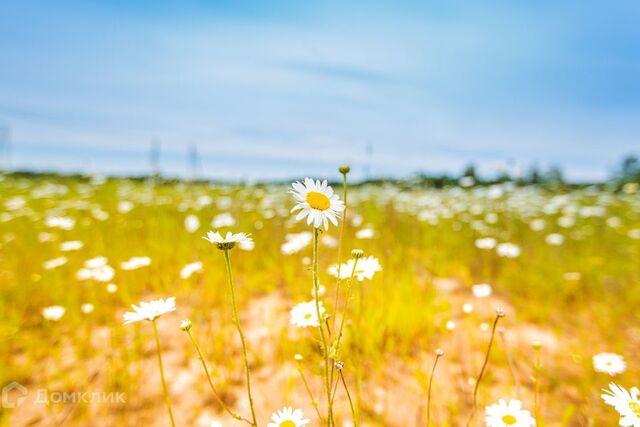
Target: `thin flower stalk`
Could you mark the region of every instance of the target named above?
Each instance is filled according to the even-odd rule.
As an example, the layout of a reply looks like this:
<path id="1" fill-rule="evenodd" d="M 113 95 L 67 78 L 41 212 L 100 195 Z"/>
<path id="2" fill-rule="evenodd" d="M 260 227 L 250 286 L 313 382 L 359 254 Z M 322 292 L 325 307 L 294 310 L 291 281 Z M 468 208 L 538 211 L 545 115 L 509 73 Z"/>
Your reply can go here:
<path id="1" fill-rule="evenodd" d="M 477 395 L 482 378 L 488 365 L 489 360 L 491 351 L 495 337 L 497 325 L 499 321 L 505 314 L 503 308 L 498 308 L 496 311 L 496 317 L 493 323 L 491 334 L 487 350 L 484 361 L 477 379 L 475 383 L 473 394 L 472 405 L 469 418 L 466 425 L 470 426 L 474 416 L 475 411 L 477 404 Z"/>
<path id="2" fill-rule="evenodd" d="M 155 318 L 151 322 L 153 326 L 155 342 L 156 344 L 157 356 L 159 368 L 165 403 L 170 417 L 171 425 L 175 427 L 175 422 L 171 406 L 170 398 L 166 384 L 163 366 L 159 336 Z"/>
<path id="3" fill-rule="evenodd" d="M 506 340 L 504 328 L 500 327 L 497 331 L 499 335 L 500 339 L 506 355 L 507 360 L 511 375 L 513 379 L 515 387 L 515 393 L 516 399 L 520 400 L 520 383 L 519 378 L 516 372 L 515 364 L 512 358 L 511 353 Z"/>
<path id="4" fill-rule="evenodd" d="M 308 395 L 321 423 L 326 422 L 320 411 L 317 399 L 314 396 L 312 392 L 302 368 L 298 362 L 297 366 L 297 370 L 299 373 Z"/>
<path id="5" fill-rule="evenodd" d="M 437 365 L 439 360 L 445 353 L 440 349 L 436 349 L 436 355 L 429 379 L 428 389 L 427 396 L 427 419 L 426 423 L 427 427 L 430 427 L 431 411 L 430 413 L 433 380 Z"/>
<path id="6" fill-rule="evenodd" d="M 320 333 L 324 362 L 324 375 L 325 389 L 327 401 L 327 422 L 328 426 L 334 425 L 333 418 L 331 391 L 329 358 L 327 341 L 324 330 L 319 301 L 318 258 L 318 239 L 319 229 L 314 227 L 313 240 L 313 283 L 314 291 L 316 296 L 315 301 L 317 316 L 319 321 L 318 324 L 318 328 Z"/>
<path id="7" fill-rule="evenodd" d="M 540 406 L 539 402 L 540 388 L 539 381 L 540 383 L 540 374 L 542 366 L 541 361 L 541 343 L 535 342 L 533 346 L 535 353 L 534 376 L 534 416 L 536 423 L 536 425 L 540 425 Z"/>
<path id="8" fill-rule="evenodd" d="M 359 425 L 359 421 L 357 416 L 355 410 L 352 398 L 347 386 L 344 376 L 343 370 L 339 368 L 339 375 L 344 388 L 347 395 L 354 424 L 354 427 L 358 427 Z"/>
<path id="9" fill-rule="evenodd" d="M 343 177 L 343 195 L 344 209 L 342 215 L 342 221 L 340 227 L 338 246 L 338 255 L 337 276 L 333 318 L 335 323 L 335 319 L 337 312 L 339 303 L 340 287 L 341 281 L 342 253 L 344 236 L 347 216 L 347 210 L 348 206 L 347 197 L 348 194 L 347 175 L 350 170 L 349 166 L 341 166 L 339 169 Z"/>
<path id="10" fill-rule="evenodd" d="M 252 424 L 252 422 L 236 413 L 230 408 L 226 405 L 220 396 L 215 387 L 205 360 L 203 356 L 200 348 L 197 342 L 189 330 L 185 330 L 189 338 L 195 348 L 204 371 L 206 376 L 211 390 L 215 398 L 222 408 L 231 416 L 237 420 Z"/>
<path id="11" fill-rule="evenodd" d="M 240 322 L 238 312 L 236 300 L 235 290 L 234 286 L 229 253 L 229 248 L 225 248 L 223 251 L 225 260 L 228 282 L 231 294 L 234 321 L 240 337 L 243 353 L 247 390 L 247 394 L 249 402 L 251 414 L 251 424 L 255 427 L 257 427 L 257 421 L 255 413 L 254 404 L 251 389 L 250 371 L 246 341 Z"/>

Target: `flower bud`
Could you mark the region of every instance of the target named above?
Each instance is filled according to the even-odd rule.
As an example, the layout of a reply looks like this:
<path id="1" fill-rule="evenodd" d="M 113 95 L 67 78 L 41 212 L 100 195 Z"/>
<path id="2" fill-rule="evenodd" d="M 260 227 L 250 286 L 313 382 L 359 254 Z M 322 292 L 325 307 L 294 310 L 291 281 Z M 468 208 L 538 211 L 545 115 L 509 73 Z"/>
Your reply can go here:
<path id="1" fill-rule="evenodd" d="M 364 251 L 360 249 L 353 249 L 351 253 L 352 258 L 357 259 L 359 259 L 363 257 L 364 255 Z"/>
<path id="2" fill-rule="evenodd" d="M 189 319 L 185 319 L 181 321 L 180 325 L 180 329 L 186 332 L 188 332 L 192 327 L 192 323 Z"/>
<path id="3" fill-rule="evenodd" d="M 343 165 L 338 168 L 339 172 L 344 175 L 349 173 L 350 171 L 350 166 L 348 165 Z"/>

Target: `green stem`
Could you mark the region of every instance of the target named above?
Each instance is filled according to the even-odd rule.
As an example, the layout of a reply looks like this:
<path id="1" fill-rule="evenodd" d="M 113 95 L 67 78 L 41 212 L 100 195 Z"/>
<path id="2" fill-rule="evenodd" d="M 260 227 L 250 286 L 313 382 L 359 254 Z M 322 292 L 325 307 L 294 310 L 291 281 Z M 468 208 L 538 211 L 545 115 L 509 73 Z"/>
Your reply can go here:
<path id="1" fill-rule="evenodd" d="M 497 325 L 501 315 L 497 314 L 493 324 L 490 340 L 489 343 L 483 364 L 474 387 L 472 406 L 470 416 L 467 423 L 467 427 L 471 424 L 473 418 L 477 403 L 477 394 L 479 387 L 481 381 L 489 361 L 491 351 L 495 336 Z"/>
<path id="2" fill-rule="evenodd" d="M 354 423 L 354 427 L 358 427 L 359 423 L 356 414 L 351 396 L 347 387 L 347 386 L 342 370 L 339 371 L 340 378 L 344 387 L 345 391 L 347 395 Z"/>
<path id="3" fill-rule="evenodd" d="M 536 359 L 534 373 L 535 371 L 534 378 L 534 417 L 537 425 L 539 425 L 539 376 L 541 367 L 540 356 L 540 349 L 535 349 L 536 355 Z"/>
<path id="4" fill-rule="evenodd" d="M 224 402 L 219 395 L 214 385 L 209 371 L 206 363 L 202 354 L 199 346 L 192 335 L 190 331 L 186 331 L 191 341 L 195 348 L 202 365 L 212 392 L 215 398 L 225 411 L 229 413 L 232 417 L 240 421 L 243 421 L 251 424 L 251 421 L 247 419 L 232 411 Z"/>
<path id="5" fill-rule="evenodd" d="M 427 427 L 430 427 L 430 415 L 431 399 L 433 379 L 437 364 L 438 364 L 439 358 L 443 355 L 439 352 L 436 356 L 431 372 L 429 380 L 428 390 L 427 397 Z"/>
<path id="6" fill-rule="evenodd" d="M 305 377 L 301 367 L 298 365 L 297 369 L 300 375 L 306 390 L 311 400 L 313 406 L 321 422 L 325 422 L 324 418 L 321 414 L 319 408 L 317 400 L 315 398 Z"/>
<path id="7" fill-rule="evenodd" d="M 316 310 L 318 321 L 318 326 L 321 338 L 324 361 L 325 390 L 327 397 L 327 423 L 329 427 L 333 425 L 332 401 L 331 396 L 331 388 L 329 372 L 329 362 L 327 342 L 324 331 L 323 322 L 320 310 L 319 299 L 318 263 L 318 236 L 319 230 L 314 227 L 313 242 L 313 283 L 316 297 L 315 300 Z"/>
<path id="8" fill-rule="evenodd" d="M 172 412 L 170 399 L 165 379 L 163 366 L 161 352 L 159 337 L 158 331 L 155 319 L 152 322 L 157 352 L 157 355 L 160 373 L 163 390 L 165 401 L 170 418 L 172 427 L 175 427 L 174 417 Z"/>
<path id="9" fill-rule="evenodd" d="M 347 174 L 343 172 L 343 192 L 344 208 L 340 230 L 339 234 L 338 251 L 338 264 L 337 268 L 338 276 L 336 284 L 336 288 L 334 304 L 333 320 L 335 323 L 335 319 L 338 308 L 339 296 L 341 277 L 342 255 L 343 241 L 346 222 L 347 212 Z"/>
<path id="10" fill-rule="evenodd" d="M 228 282 L 231 294 L 233 311 L 234 321 L 240 337 L 242 346 L 247 388 L 247 393 L 251 412 L 252 420 L 251 424 L 255 427 L 257 427 L 257 424 L 254 406 L 251 390 L 250 373 L 247 351 L 246 340 L 240 324 L 237 307 L 235 291 L 233 280 L 229 253 L 229 249 L 224 249 L 224 255 L 226 267 Z"/>

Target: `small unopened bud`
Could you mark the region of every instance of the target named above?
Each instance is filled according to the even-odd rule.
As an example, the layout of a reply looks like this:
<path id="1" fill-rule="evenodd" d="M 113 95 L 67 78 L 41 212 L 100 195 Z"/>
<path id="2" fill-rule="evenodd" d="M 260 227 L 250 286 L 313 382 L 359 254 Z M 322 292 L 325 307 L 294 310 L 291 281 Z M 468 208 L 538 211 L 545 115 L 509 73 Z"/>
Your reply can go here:
<path id="1" fill-rule="evenodd" d="M 359 259 L 363 257 L 364 255 L 364 251 L 360 249 L 353 249 L 351 253 L 352 258 L 357 259 Z"/>
<path id="2" fill-rule="evenodd" d="M 180 329 L 186 332 L 187 332 L 191 329 L 193 324 L 192 323 L 189 319 L 184 319 L 186 320 L 182 320 L 180 324 Z"/>
<path id="3" fill-rule="evenodd" d="M 537 340 L 533 341 L 532 340 L 531 344 L 534 349 L 537 350 L 541 349 L 543 345 L 541 341 Z"/>
<path id="4" fill-rule="evenodd" d="M 498 317 L 505 317 L 506 314 L 504 309 L 501 307 L 497 307 L 496 309 L 496 313 Z"/>
<path id="5" fill-rule="evenodd" d="M 338 371 L 342 371 L 344 368 L 344 362 L 341 360 L 339 360 L 334 363 L 335 370 L 336 368 Z"/>
<path id="6" fill-rule="evenodd" d="M 344 175 L 344 174 L 348 174 L 350 171 L 350 166 L 348 165 L 343 165 L 338 168 L 339 172 Z"/>
<path id="7" fill-rule="evenodd" d="M 444 355 L 444 351 L 440 348 L 437 348 L 435 351 L 435 355 L 438 357 L 442 357 Z"/>

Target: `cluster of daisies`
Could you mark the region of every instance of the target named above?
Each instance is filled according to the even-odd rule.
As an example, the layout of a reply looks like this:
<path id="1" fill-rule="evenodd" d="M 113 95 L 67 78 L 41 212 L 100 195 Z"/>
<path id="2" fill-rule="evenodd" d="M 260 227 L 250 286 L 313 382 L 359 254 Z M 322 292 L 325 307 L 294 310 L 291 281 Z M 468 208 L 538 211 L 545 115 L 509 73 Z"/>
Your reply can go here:
<path id="1" fill-rule="evenodd" d="M 305 178 L 304 183 L 294 182 L 290 191 L 297 203 L 291 211 L 296 213 L 296 220 L 306 219 L 306 223 L 316 229 L 328 229 L 329 223 L 337 225 L 345 206 L 326 181 L 316 181 Z M 155 321 L 161 316 L 176 310 L 175 297 L 139 303 L 139 305 L 132 305 L 132 311 L 124 313 L 124 324 L 146 320 L 153 322 L 163 387 L 172 425 L 175 425 L 163 372 L 161 354 Z M 291 323 L 300 327 L 319 326 L 320 322 L 319 316 L 324 316 L 325 310 L 323 303 L 319 300 L 321 293 L 318 287 L 312 294 L 314 300 L 296 305 L 291 311 Z M 224 250 L 227 257 L 229 250 L 237 246 L 241 248 L 253 248 L 254 242 L 249 233 L 229 233 L 223 234 L 217 231 L 209 231 L 204 238 L 219 249 Z M 358 280 L 371 279 L 381 268 L 376 258 L 368 257 L 357 267 L 352 260 L 340 266 L 333 266 L 329 271 L 341 279 L 340 271 L 351 271 Z M 272 421 L 267 427 L 300 427 L 308 424 L 311 420 L 305 419 L 302 410 L 286 407 L 272 414 Z M 183 278 L 189 277 L 192 273 L 202 269 L 202 263 L 193 263 L 186 266 L 180 273 Z M 222 227 L 236 224 L 232 217 L 225 215 L 215 217 L 214 223 Z M 196 229 L 199 225 L 196 217 L 191 217 L 184 223 L 187 229 Z M 180 327 L 188 333 L 192 326 L 191 321 L 183 320 Z M 47 316 L 62 316 L 55 307 L 47 310 Z M 145 265 L 141 259 L 132 259 L 128 263 L 132 265 Z M 244 419 L 250 424 L 257 427 L 252 407 L 253 421 Z M 307 233 L 292 240 L 307 239 Z M 95 262 L 96 267 L 104 267 L 104 263 Z M 292 244 L 292 246 L 300 246 L 300 241 Z M 249 372 L 247 367 L 247 379 L 249 382 Z M 219 422 L 214 422 L 214 426 L 220 426 Z M 251 404 L 251 396 L 249 387 L 249 399 Z M 244 339 L 240 331 L 243 344 Z M 243 418 L 237 415 L 238 420 Z"/>

